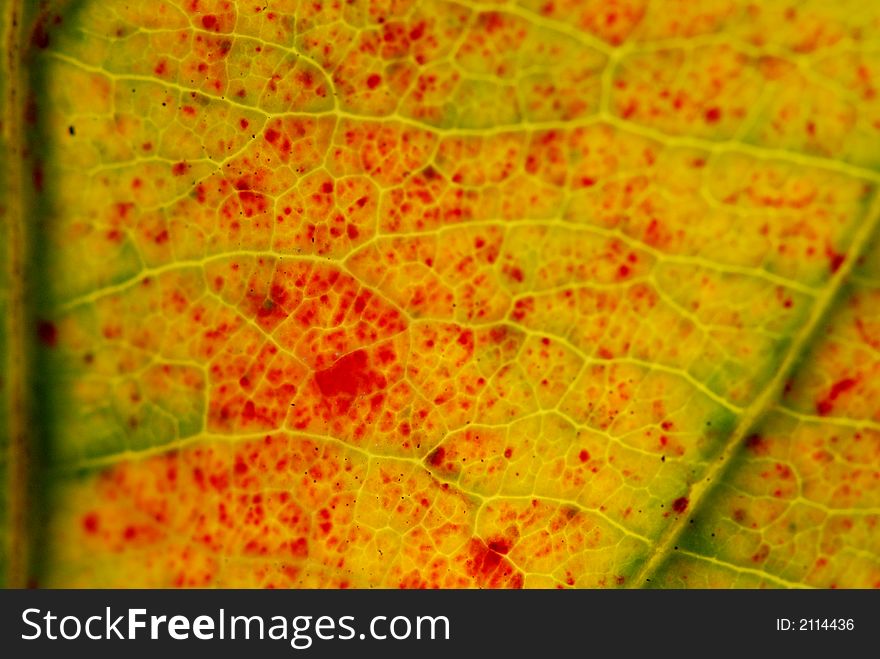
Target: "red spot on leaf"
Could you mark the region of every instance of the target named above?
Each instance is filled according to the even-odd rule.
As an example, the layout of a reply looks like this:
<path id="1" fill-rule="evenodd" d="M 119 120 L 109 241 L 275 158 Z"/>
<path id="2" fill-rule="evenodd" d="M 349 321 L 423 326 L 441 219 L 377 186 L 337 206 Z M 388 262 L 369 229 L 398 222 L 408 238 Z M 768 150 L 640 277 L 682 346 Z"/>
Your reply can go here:
<path id="1" fill-rule="evenodd" d="M 522 574 L 500 553 L 494 550 L 478 539 L 473 539 L 470 544 L 467 565 L 468 571 L 472 577 L 476 578 L 479 586 L 489 588 L 522 588 L 524 579 Z"/>
<path id="2" fill-rule="evenodd" d="M 429 454 L 428 459 L 429 464 L 433 466 L 438 467 L 442 465 L 445 458 L 446 453 L 445 448 L 441 446 L 437 448 Z"/>
<path id="3" fill-rule="evenodd" d="M 835 273 L 845 261 L 845 255 L 837 252 L 829 245 L 826 245 L 825 253 L 829 263 L 829 269 L 831 273 Z"/>
<path id="4" fill-rule="evenodd" d="M 37 325 L 37 337 L 42 344 L 53 348 L 57 343 L 58 332 L 56 327 L 53 323 L 46 321 L 39 321 Z"/>
<path id="5" fill-rule="evenodd" d="M 332 397 L 342 395 L 355 396 L 363 390 L 369 379 L 369 373 L 367 369 L 367 353 L 363 350 L 358 350 L 340 358 L 330 367 L 315 373 L 315 380 L 323 396 Z"/>
<path id="6" fill-rule="evenodd" d="M 98 531 L 99 525 L 99 516 L 95 513 L 88 513 L 83 517 L 82 524 L 85 531 L 89 534 L 94 534 Z"/>
<path id="7" fill-rule="evenodd" d="M 757 455 L 766 455 L 769 451 L 769 447 L 767 441 L 760 436 L 755 434 L 753 434 L 746 439 L 746 448 L 753 453 Z"/>
<path id="8" fill-rule="evenodd" d="M 719 121 L 721 117 L 721 110 L 717 107 L 713 107 L 706 110 L 704 117 L 707 123 L 715 123 Z"/>
<path id="9" fill-rule="evenodd" d="M 510 541 L 504 538 L 496 538 L 488 541 L 487 545 L 490 550 L 499 554 L 506 554 L 510 551 L 511 547 Z"/>
<path id="10" fill-rule="evenodd" d="M 769 545 L 765 544 L 761 544 L 755 554 L 751 558 L 752 561 L 758 563 L 762 562 L 768 557 L 770 550 Z"/>
<path id="11" fill-rule="evenodd" d="M 688 498 L 684 497 L 678 497 L 672 504 L 672 509 L 677 513 L 681 513 L 685 512 L 689 504 Z"/>
<path id="12" fill-rule="evenodd" d="M 839 396 L 855 387 L 857 380 L 853 378 L 845 378 L 833 384 L 826 397 L 816 402 L 816 407 L 817 413 L 821 416 L 828 415 L 833 409 L 834 403 Z"/>
<path id="13" fill-rule="evenodd" d="M 49 35 L 45 25 L 45 17 L 36 23 L 31 36 L 31 44 L 40 49 L 46 49 L 50 43 Z"/>
<path id="14" fill-rule="evenodd" d="M 32 172 L 32 180 L 35 190 L 39 193 L 43 191 L 44 183 L 44 173 L 41 164 L 38 163 L 33 165 Z"/>

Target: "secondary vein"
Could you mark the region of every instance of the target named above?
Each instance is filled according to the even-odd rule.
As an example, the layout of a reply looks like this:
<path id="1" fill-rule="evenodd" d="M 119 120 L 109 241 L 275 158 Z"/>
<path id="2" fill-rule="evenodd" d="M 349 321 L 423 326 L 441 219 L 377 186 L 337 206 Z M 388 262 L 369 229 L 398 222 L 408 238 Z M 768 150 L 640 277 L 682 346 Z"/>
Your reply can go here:
<path id="1" fill-rule="evenodd" d="M 689 495 L 691 511 L 697 510 L 707 499 L 719 482 L 723 481 L 735 457 L 740 451 L 745 441 L 763 418 L 776 404 L 785 385 L 808 346 L 827 318 L 858 260 L 862 256 L 873 237 L 880 222 L 880 195 L 875 193 L 865 218 L 858 226 L 844 261 L 830 279 L 823 291 L 818 295 L 807 320 L 795 338 L 776 371 L 761 392 L 745 410 L 718 457 L 700 480 L 692 486 Z M 682 534 L 687 527 L 692 514 L 680 514 L 666 528 L 658 540 L 654 549 L 630 582 L 631 587 L 645 587 L 664 564 L 677 545 Z"/>

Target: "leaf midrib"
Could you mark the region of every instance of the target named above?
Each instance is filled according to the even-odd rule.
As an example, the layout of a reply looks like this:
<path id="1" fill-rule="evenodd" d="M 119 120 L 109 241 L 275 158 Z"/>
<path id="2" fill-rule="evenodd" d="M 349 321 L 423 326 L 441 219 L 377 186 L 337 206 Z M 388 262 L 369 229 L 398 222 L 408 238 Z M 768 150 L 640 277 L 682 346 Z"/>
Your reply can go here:
<path id="1" fill-rule="evenodd" d="M 875 191 L 865 216 L 855 231 L 849 248 L 842 263 L 816 298 L 806 322 L 795 336 L 774 374 L 749 406 L 745 409 L 718 455 L 706 472 L 690 489 L 688 511 L 679 515 L 664 529 L 649 555 L 630 581 L 628 587 L 640 588 L 648 586 L 676 549 L 679 541 L 690 520 L 707 502 L 718 483 L 722 482 L 746 440 L 779 401 L 786 383 L 792 376 L 817 333 L 825 324 L 860 257 L 864 255 L 880 223 L 880 193 Z"/>
<path id="2" fill-rule="evenodd" d="M 25 110 L 22 57 L 24 52 L 25 19 L 21 0 L 7 0 L 0 21 L 2 32 L 2 50 L 0 67 L 6 78 L 2 101 L 2 134 L 0 138 L 6 149 L 2 173 L 7 191 L 5 218 L 7 237 L 5 260 L 7 270 L 9 306 L 6 319 L 7 351 L 6 380 L 9 400 L 8 433 L 7 491 L 9 499 L 6 535 L 7 573 L 0 576 L 6 587 L 21 588 L 27 584 L 30 552 L 28 514 L 28 492 L 30 488 L 30 471 L 31 440 L 28 421 L 30 401 L 28 395 L 29 355 L 26 330 L 28 325 L 25 302 L 27 293 L 24 273 L 27 263 L 28 248 L 24 209 L 26 204 Z"/>

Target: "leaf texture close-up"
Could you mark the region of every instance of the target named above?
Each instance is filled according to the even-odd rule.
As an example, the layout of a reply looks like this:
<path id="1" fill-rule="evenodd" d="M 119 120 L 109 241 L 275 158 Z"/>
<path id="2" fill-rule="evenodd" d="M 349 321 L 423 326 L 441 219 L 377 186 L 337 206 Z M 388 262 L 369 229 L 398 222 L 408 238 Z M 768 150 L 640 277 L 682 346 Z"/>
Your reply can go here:
<path id="1" fill-rule="evenodd" d="M 84 0 L 2 0 L 0 191 L 0 581 L 11 587 L 877 588 L 880 580 L 880 4 L 858 0 Z"/>

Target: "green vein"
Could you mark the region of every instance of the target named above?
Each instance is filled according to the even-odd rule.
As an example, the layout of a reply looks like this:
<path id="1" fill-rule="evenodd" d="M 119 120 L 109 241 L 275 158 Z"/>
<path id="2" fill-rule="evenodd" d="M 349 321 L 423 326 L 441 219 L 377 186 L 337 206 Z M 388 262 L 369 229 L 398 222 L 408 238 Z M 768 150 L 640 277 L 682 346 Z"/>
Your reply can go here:
<path id="1" fill-rule="evenodd" d="M 807 320 L 793 340 L 778 368 L 763 390 L 746 409 L 719 455 L 703 478 L 692 487 L 689 493 L 689 514 L 681 514 L 664 529 L 653 550 L 630 582 L 635 587 L 644 587 L 666 562 L 673 552 L 693 513 L 708 499 L 710 494 L 723 479 L 747 438 L 756 426 L 776 404 L 784 387 L 807 348 L 827 318 L 856 263 L 869 245 L 880 222 L 880 195 L 875 194 L 865 218 L 857 228 L 844 262 L 830 279 L 826 288 L 818 297 Z"/>

